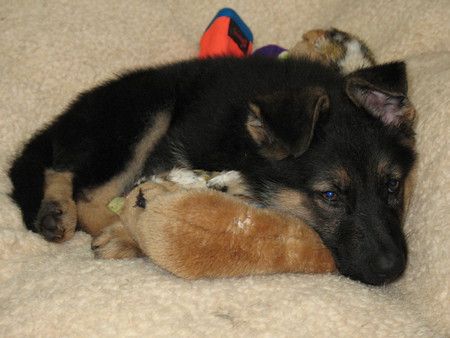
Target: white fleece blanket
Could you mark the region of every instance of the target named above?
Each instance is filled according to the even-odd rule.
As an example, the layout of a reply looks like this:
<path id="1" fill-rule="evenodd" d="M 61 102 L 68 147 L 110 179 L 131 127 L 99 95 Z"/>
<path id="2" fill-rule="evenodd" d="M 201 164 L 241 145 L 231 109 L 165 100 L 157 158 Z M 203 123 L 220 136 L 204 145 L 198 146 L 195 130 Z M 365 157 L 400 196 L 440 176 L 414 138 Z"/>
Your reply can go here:
<path id="1" fill-rule="evenodd" d="M 0 6 L 0 337 L 88 337 L 161 336 L 224 337 L 262 336 L 267 337 L 445 337 L 450 335 L 450 232 L 449 225 L 450 195 L 449 116 L 450 102 L 450 3 L 446 0 L 421 1 L 379 0 L 370 1 L 336 0 L 203 1 L 153 0 L 83 0 L 71 1 L 49 0 L 1 0 Z M 126 69 L 195 57 L 198 52 L 198 42 L 205 28 L 221 7 L 233 7 L 254 32 L 256 47 L 274 43 L 284 47 L 292 47 L 307 30 L 332 26 L 359 35 L 372 47 L 379 62 L 403 59 L 409 64 L 410 96 L 418 111 L 417 132 L 419 158 L 416 190 L 405 225 L 410 249 L 409 265 L 403 278 L 387 287 L 371 287 L 334 275 L 277 275 L 215 280 L 188 281 L 177 278 L 161 270 L 145 259 L 115 260 L 95 260 L 90 249 L 90 236 L 79 232 L 72 241 L 62 244 L 49 243 L 24 228 L 17 207 L 6 197 L 11 188 L 6 172 L 13 155 L 30 135 L 60 112 L 76 94 Z"/>

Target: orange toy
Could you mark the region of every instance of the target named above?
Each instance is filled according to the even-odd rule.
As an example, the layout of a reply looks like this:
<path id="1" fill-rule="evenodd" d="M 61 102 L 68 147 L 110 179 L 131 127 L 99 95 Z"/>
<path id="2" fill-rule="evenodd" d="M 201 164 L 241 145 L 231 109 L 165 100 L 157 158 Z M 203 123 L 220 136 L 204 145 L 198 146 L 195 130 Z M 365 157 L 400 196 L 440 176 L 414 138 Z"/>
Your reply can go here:
<path id="1" fill-rule="evenodd" d="M 234 10 L 228 8 L 224 8 L 218 12 L 205 31 L 200 42 L 200 58 L 223 56 L 234 56 L 241 57 L 250 56 L 252 49 L 253 37 L 251 32 L 248 27 Z"/>

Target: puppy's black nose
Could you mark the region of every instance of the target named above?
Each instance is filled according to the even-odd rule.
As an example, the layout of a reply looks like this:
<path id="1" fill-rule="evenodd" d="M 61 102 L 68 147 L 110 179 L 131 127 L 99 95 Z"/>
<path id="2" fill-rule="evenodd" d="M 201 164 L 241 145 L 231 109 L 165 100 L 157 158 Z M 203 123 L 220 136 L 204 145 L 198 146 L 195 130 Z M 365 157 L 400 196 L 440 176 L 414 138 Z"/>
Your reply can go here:
<path id="1" fill-rule="evenodd" d="M 382 284 L 391 282 L 397 278 L 402 274 L 405 269 L 406 265 L 406 261 L 405 257 L 402 253 L 398 252 L 388 252 L 380 254 L 373 258 L 369 264 L 369 267 L 374 277 L 379 281 L 375 284 Z"/>

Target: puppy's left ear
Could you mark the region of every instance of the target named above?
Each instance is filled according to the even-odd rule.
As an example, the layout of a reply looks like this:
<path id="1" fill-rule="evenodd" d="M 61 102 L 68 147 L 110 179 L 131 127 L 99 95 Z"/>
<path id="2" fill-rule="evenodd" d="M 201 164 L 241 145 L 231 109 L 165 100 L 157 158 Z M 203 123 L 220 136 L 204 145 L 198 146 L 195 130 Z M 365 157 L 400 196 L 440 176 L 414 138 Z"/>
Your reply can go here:
<path id="1" fill-rule="evenodd" d="M 396 62 L 385 64 L 359 70 L 348 75 L 345 81 L 345 90 L 350 99 L 358 106 L 362 107 L 375 117 L 379 118 L 385 125 L 391 125 L 397 127 L 410 127 L 415 115 L 415 111 L 412 105 L 407 98 L 407 90 L 406 65 L 402 62 Z"/>
<path id="2" fill-rule="evenodd" d="M 259 148 L 260 153 L 267 158 L 274 160 L 279 160 L 291 156 L 297 157 L 304 153 L 308 148 L 311 142 L 316 124 L 320 114 L 326 112 L 329 108 L 329 98 L 325 89 L 320 87 L 308 87 L 297 91 L 288 93 L 284 92 L 280 92 L 256 98 L 248 106 L 248 117 L 246 125 L 248 132 Z"/>

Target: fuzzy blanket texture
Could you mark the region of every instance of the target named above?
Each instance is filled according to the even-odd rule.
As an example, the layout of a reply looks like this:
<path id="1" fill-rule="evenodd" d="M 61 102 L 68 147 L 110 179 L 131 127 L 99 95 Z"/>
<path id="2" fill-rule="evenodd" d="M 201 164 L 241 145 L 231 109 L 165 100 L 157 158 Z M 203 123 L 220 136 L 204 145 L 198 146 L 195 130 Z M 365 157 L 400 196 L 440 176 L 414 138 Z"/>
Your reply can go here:
<path id="1" fill-rule="evenodd" d="M 450 98 L 450 3 L 446 0 L 371 0 L 265 1 L 97 0 L 62 1 L 58 0 L 2 0 L 0 6 L 0 336 L 7 337 L 122 337 L 126 336 L 153 337 L 254 337 L 448 337 L 450 333 L 450 190 L 449 122 Z M 186 281 L 161 270 L 146 259 L 95 260 L 90 249 L 90 235 L 77 233 L 75 238 L 63 244 L 52 244 L 24 228 L 17 208 L 8 198 L 11 185 L 6 173 L 12 158 L 27 138 L 65 108 L 76 94 L 128 69 L 197 57 L 199 38 L 214 15 L 222 7 L 233 7 L 254 32 L 255 48 L 274 43 L 287 48 L 292 47 L 309 29 L 334 27 L 359 35 L 373 50 L 379 62 L 403 59 L 407 61 L 410 81 L 410 97 L 418 112 L 416 127 L 419 157 L 416 190 L 405 224 L 410 252 L 408 267 L 403 279 L 384 287 L 370 287 L 336 275 L 274 275 L 212 280 Z"/>

